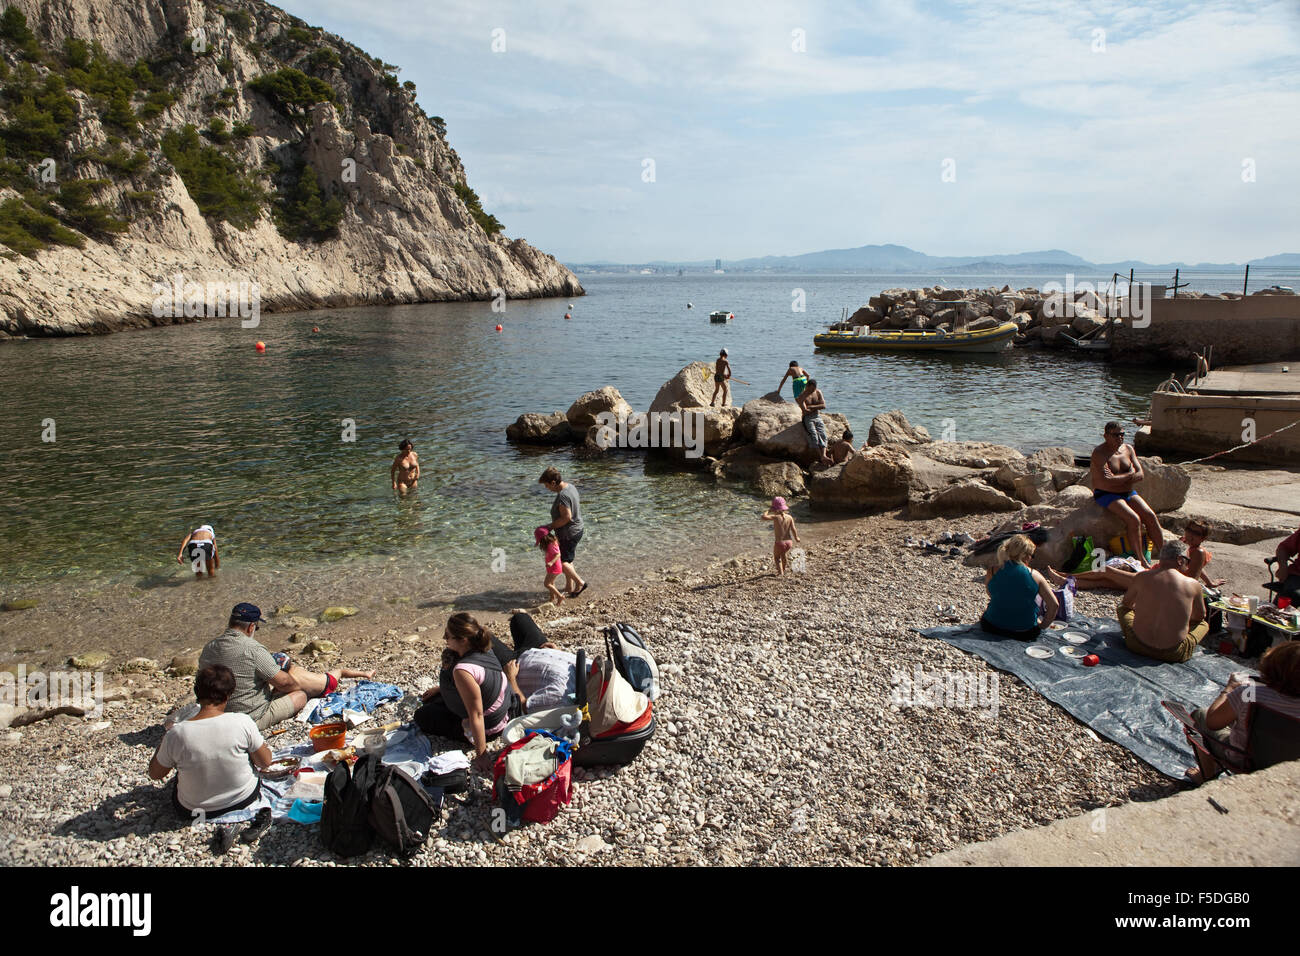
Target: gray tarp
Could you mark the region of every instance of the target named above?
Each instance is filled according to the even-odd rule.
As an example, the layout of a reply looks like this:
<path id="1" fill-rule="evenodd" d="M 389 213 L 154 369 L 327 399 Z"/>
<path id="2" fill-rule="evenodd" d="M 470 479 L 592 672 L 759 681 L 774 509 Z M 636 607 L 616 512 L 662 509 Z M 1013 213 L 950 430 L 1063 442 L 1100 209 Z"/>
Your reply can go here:
<path id="1" fill-rule="evenodd" d="M 996 668 L 1012 674 L 1100 734 L 1126 748 L 1164 774 L 1179 780 L 1195 761 L 1180 724 L 1159 704 L 1163 700 L 1178 701 L 1190 709 L 1207 705 L 1220 693 L 1232 672 L 1244 668 L 1230 657 L 1200 651 L 1186 663 L 1164 663 L 1134 654 L 1125 647 L 1116 621 L 1077 617 L 1066 625 L 1068 630 L 1085 633 L 1091 639 L 1079 649 L 1099 656 L 1100 664 L 1090 667 L 1059 652 L 1068 645 L 1057 631 L 1047 631 L 1033 644 L 1054 649 L 1055 653 L 1047 659 L 1032 658 L 1025 652 L 1030 643 L 989 634 L 976 624 L 924 629 L 920 634 L 939 639 L 978 656 Z"/>

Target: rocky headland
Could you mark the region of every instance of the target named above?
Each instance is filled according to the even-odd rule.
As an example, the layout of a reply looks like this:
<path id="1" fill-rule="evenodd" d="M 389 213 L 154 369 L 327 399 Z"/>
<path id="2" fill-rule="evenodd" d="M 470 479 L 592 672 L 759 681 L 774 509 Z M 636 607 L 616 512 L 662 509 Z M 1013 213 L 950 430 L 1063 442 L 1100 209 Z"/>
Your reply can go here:
<path id="1" fill-rule="evenodd" d="M 6 160 L 0 164 L 0 241 L 9 252 L 0 261 L 0 337 L 96 333 L 234 314 L 235 304 L 210 293 L 256 283 L 259 312 L 374 304 L 581 295 L 583 290 L 570 270 L 521 239 L 506 239 L 501 223 L 481 207 L 440 117 L 426 115 L 397 70 L 342 39 L 257 0 L 6 0 L 0 31 L 0 132 Z M 182 292 L 170 292 L 179 273 Z"/>

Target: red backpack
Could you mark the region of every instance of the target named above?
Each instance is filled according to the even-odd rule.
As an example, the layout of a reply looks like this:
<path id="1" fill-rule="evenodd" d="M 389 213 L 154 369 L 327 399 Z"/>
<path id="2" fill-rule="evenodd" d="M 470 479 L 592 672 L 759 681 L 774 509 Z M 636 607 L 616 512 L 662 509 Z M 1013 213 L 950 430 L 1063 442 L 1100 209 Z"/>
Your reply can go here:
<path id="1" fill-rule="evenodd" d="M 519 826 L 523 821 L 548 822 L 558 814 L 561 807 L 570 803 L 571 789 L 572 747 L 568 741 L 544 730 L 534 730 L 502 751 L 497 758 L 493 772 L 494 783 L 493 790 L 498 803 L 505 811 L 507 820 L 511 826 Z M 544 780 L 524 785 L 517 790 L 508 787 L 505 778 L 507 756 L 538 736 L 548 738 L 555 742 L 555 751 L 558 761 L 556 771 Z"/>

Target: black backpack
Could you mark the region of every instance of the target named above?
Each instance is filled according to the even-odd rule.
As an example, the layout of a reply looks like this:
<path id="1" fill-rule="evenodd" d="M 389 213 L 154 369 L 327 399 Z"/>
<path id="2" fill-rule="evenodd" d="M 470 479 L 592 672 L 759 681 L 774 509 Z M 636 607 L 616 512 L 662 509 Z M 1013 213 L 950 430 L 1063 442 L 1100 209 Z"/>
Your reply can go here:
<path id="1" fill-rule="evenodd" d="M 404 857 L 412 854 L 424 845 L 439 814 L 438 809 L 425 791 L 406 772 L 394 766 L 380 764 L 369 800 L 369 822 L 375 833 L 384 843 Z"/>
<path id="2" fill-rule="evenodd" d="M 343 857 L 357 856 L 371 849 L 374 835 L 370 821 L 371 795 L 380 763 L 371 755 L 363 755 L 350 772 L 346 762 L 340 761 L 329 774 L 325 786 L 325 797 L 320 823 L 321 838 L 325 847 Z"/>

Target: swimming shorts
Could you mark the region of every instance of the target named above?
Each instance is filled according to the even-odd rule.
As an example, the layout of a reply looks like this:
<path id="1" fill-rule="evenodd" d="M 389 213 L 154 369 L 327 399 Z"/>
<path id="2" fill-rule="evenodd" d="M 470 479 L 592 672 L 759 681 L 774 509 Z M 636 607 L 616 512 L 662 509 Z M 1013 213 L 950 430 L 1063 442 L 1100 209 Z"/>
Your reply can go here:
<path id="1" fill-rule="evenodd" d="M 789 539 L 776 542 L 777 549 L 782 553 L 789 551 L 793 547 L 794 541 Z"/>
<path id="2" fill-rule="evenodd" d="M 190 541 L 187 548 L 189 560 L 192 562 L 201 560 L 205 562 L 211 562 L 214 552 L 213 541 Z"/>
<path id="3" fill-rule="evenodd" d="M 720 374 L 715 374 L 714 378 L 715 384 L 725 384 L 726 380 L 725 376 Z"/>
<path id="4" fill-rule="evenodd" d="M 1132 490 L 1126 493 L 1113 493 L 1094 489 L 1094 498 L 1097 504 L 1104 508 L 1108 508 L 1111 503 L 1120 500 L 1128 500 L 1137 496 L 1136 491 Z"/>
<path id="5" fill-rule="evenodd" d="M 791 379 L 794 397 L 797 399 L 807 386 L 808 378 L 804 376 L 798 376 Z"/>
<path id="6" fill-rule="evenodd" d="M 573 564 L 576 554 L 576 548 L 583 535 L 583 531 L 579 531 L 570 535 L 563 535 L 557 534 L 558 541 L 560 545 L 560 555 L 562 563 Z"/>

